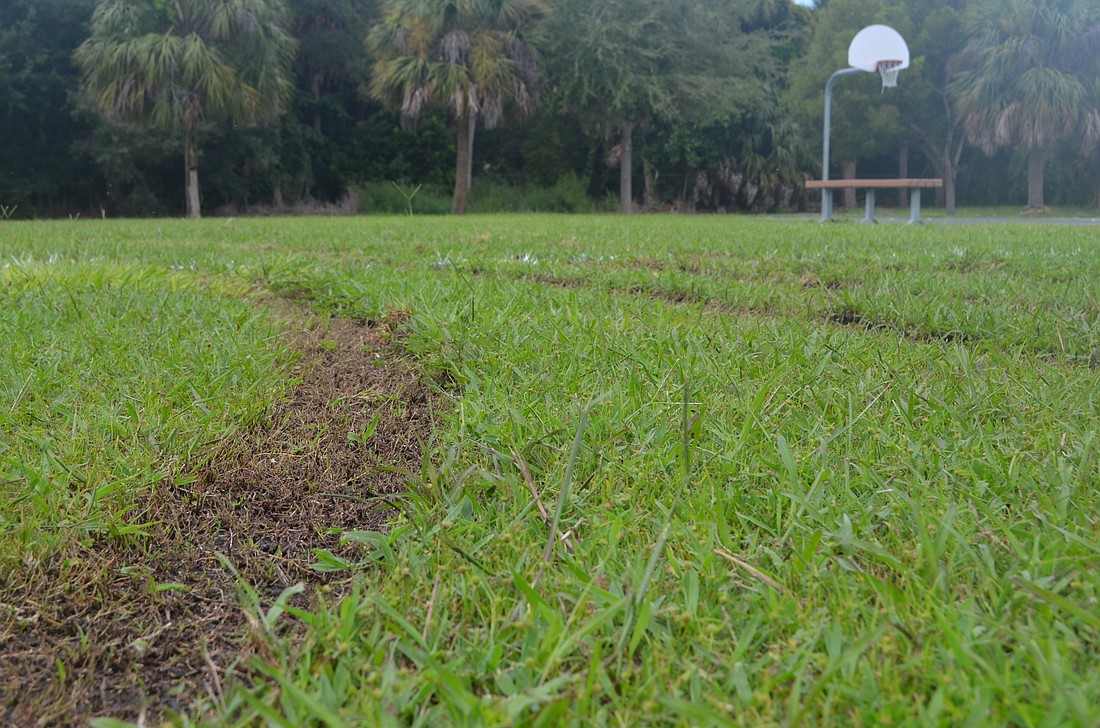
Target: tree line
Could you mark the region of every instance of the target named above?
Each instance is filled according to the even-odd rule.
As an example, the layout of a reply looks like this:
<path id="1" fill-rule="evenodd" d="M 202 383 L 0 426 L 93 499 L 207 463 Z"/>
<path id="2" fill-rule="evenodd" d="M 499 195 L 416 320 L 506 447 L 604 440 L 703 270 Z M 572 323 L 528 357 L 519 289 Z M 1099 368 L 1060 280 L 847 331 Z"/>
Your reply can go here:
<path id="1" fill-rule="evenodd" d="M 942 177 L 942 202 L 951 213 L 957 205 L 1025 204 L 1038 213 L 1048 204 L 1097 205 L 1100 188 L 1100 5 L 1092 0 L 821 0 L 812 9 L 787 0 L 7 0 L 0 8 L 0 205 L 17 216 L 232 214 L 301 210 L 462 212 L 472 209 L 775 211 L 813 206 L 801 183 L 820 174 L 822 91 L 829 74 L 846 65 L 846 46 L 859 29 L 875 22 L 893 26 L 907 39 L 913 59 L 896 89 L 884 90 L 874 74 L 842 79 L 833 102 L 833 175 Z"/>

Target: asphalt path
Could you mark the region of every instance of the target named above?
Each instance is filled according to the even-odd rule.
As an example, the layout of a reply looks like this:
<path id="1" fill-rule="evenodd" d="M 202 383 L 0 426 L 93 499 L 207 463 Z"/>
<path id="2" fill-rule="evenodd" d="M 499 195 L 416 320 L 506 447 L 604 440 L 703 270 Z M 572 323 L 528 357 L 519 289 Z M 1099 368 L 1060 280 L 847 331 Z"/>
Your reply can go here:
<path id="1" fill-rule="evenodd" d="M 1034 225 L 1056 225 L 1082 227 L 1100 226 L 1100 217 L 1056 217 L 1034 216 L 1004 217 L 941 217 L 923 217 L 921 224 L 950 226 L 963 225 L 992 225 L 1011 224 Z M 793 219 L 820 222 L 820 215 L 815 213 L 806 213 L 797 215 L 767 216 L 772 219 L 783 220 Z M 875 224 L 909 224 L 908 216 L 888 216 L 876 217 Z M 832 222 L 836 224 L 863 224 L 862 217 L 852 217 L 835 218 Z"/>
<path id="2" fill-rule="evenodd" d="M 1057 225 L 1080 226 L 1100 226 L 1100 217 L 1087 218 L 1069 217 L 1022 217 L 961 217 L 941 218 L 937 217 L 924 219 L 924 223 L 936 225 L 982 225 L 1005 224 Z M 901 222 L 908 223 L 907 219 L 898 218 L 889 220 L 889 222 Z"/>

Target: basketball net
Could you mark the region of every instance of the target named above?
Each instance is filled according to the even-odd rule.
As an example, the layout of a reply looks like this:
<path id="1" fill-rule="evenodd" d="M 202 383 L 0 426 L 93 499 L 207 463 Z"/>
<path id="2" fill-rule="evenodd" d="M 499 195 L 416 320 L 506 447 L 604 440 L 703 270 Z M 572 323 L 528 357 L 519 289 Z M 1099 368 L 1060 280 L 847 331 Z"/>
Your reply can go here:
<path id="1" fill-rule="evenodd" d="M 882 80 L 882 88 L 896 88 L 898 75 L 901 69 L 902 61 L 890 60 L 888 61 L 882 61 L 877 64 L 877 69 Z"/>

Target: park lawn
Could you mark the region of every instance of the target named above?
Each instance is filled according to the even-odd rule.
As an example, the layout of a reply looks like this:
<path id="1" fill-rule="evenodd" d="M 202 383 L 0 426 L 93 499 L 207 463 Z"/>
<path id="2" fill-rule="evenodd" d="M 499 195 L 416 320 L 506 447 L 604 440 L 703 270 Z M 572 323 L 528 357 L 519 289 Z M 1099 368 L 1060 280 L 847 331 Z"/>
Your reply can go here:
<path id="1" fill-rule="evenodd" d="M 252 680 L 196 707 L 191 719 L 212 724 L 692 724 L 1095 724 L 1100 718 L 1098 460 L 1100 377 L 1100 236 L 1094 229 L 1033 226 L 920 227 L 836 225 L 729 217 L 472 217 L 460 220 L 393 218 L 3 224 L 0 331 L 13 342 L 0 381 L 12 405 L 0 421 L 5 490 L 0 552 L 10 563 L 44 556 L 105 527 L 125 539 L 131 499 L 235 425 L 254 421 L 289 383 L 276 317 L 265 309 L 264 291 L 306 302 L 316 310 L 367 322 L 401 311 L 401 346 L 443 394 L 436 434 L 384 537 L 350 534 L 363 549 L 356 559 L 319 552 L 317 566 L 352 578 L 347 589 L 320 590 L 310 605 L 256 612 L 263 648 L 250 664 Z"/>

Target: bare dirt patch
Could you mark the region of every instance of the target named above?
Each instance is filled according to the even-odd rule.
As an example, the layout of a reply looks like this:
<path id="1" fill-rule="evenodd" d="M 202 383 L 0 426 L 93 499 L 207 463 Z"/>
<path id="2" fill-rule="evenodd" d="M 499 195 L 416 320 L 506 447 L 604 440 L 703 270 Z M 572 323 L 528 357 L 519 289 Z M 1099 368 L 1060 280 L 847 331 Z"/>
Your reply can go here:
<path id="1" fill-rule="evenodd" d="M 974 337 L 964 332 L 955 330 L 942 330 L 922 331 L 915 326 L 904 322 L 880 320 L 866 317 L 859 311 L 848 306 L 841 306 L 825 315 L 824 320 L 828 323 L 844 327 L 860 328 L 869 331 L 887 331 L 908 341 L 925 344 L 964 343 L 972 341 Z"/>
<path id="2" fill-rule="evenodd" d="M 549 287 L 574 290 L 587 289 L 596 290 L 600 287 L 612 294 L 663 302 L 673 305 L 702 305 L 709 311 L 736 316 L 744 316 L 769 317 L 774 315 L 773 311 L 764 306 L 741 306 L 712 298 L 693 292 L 664 289 L 633 284 L 629 285 L 597 284 L 585 280 L 565 278 L 552 275 L 542 274 L 528 277 L 532 281 Z"/>
<path id="3" fill-rule="evenodd" d="M 106 715 L 132 720 L 155 720 L 167 710 L 183 710 L 198 696 L 220 701 L 226 675 L 246 676 L 243 664 L 255 648 L 238 594 L 238 581 L 216 556 L 223 553 L 258 592 L 269 599 L 294 583 L 320 584 L 332 578 L 311 569 L 315 548 L 344 553 L 339 537 L 346 530 L 384 529 L 389 514 L 386 496 L 403 490 L 402 477 L 378 469 L 380 465 L 419 471 L 422 443 L 430 437 L 435 393 L 391 343 L 401 327 L 400 313 L 382 322 L 364 324 L 341 320 L 291 324 L 301 357 L 293 373 L 300 381 L 260 424 L 223 442 L 200 463 L 190 464 L 188 477 L 163 483 L 142 499 L 129 521 L 153 523 L 142 537 L 102 538 L 4 577 L 7 583 L 0 595 L 0 722 L 10 725 L 85 725 L 90 717 Z"/>

